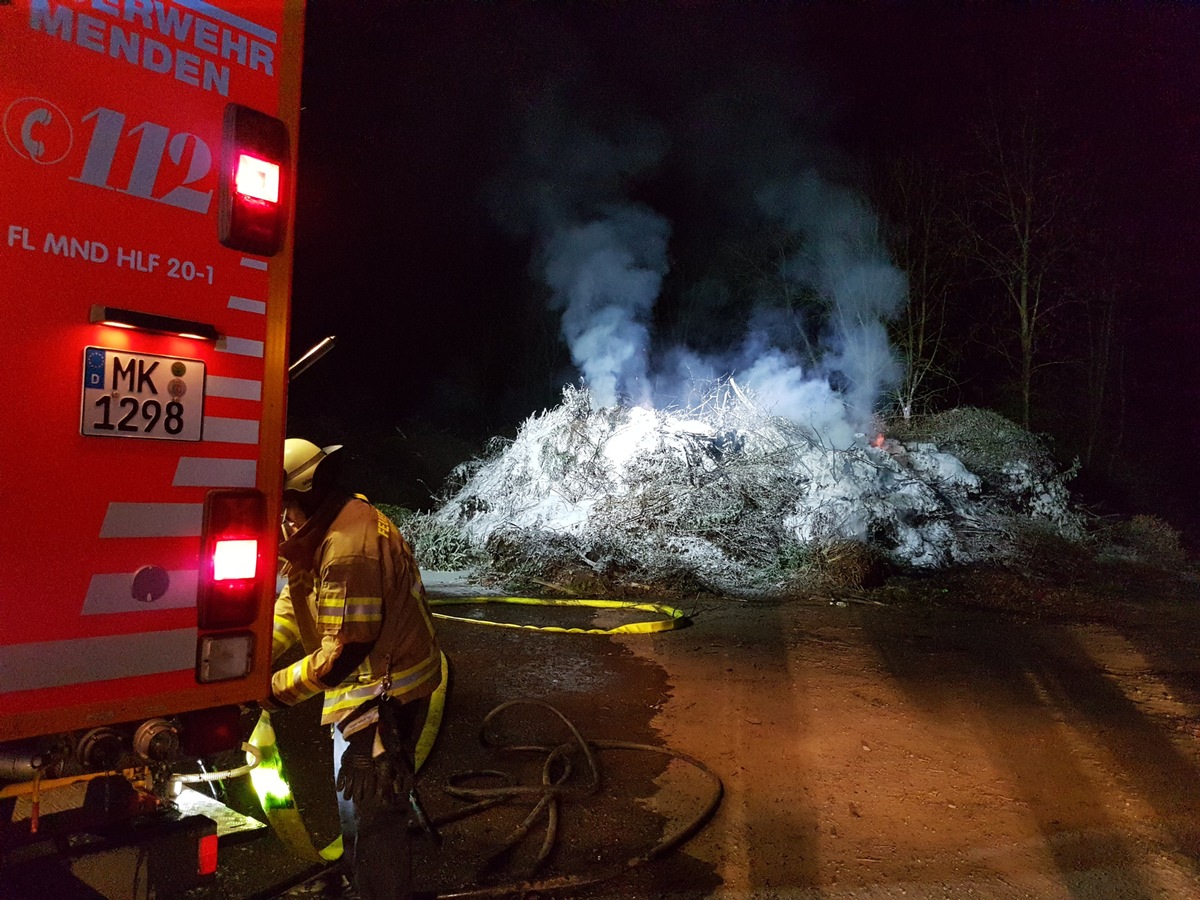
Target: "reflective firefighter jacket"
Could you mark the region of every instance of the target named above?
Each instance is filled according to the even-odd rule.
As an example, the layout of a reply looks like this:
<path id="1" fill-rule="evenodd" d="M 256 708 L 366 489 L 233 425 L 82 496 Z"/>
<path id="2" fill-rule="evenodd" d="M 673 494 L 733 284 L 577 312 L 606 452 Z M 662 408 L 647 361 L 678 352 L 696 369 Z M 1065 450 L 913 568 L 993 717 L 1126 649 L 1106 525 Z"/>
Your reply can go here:
<path id="1" fill-rule="evenodd" d="M 273 700 L 288 707 L 324 691 L 322 724 L 339 723 L 364 702 L 381 695 L 390 674 L 389 694 L 402 702 L 428 697 L 441 681 L 440 652 L 420 573 L 411 550 L 390 519 L 364 500 L 338 495 L 330 498 L 294 536 L 279 545 L 287 583 L 275 604 L 273 658 L 277 658 L 299 640 L 307 656 L 273 673 Z M 328 681 L 345 646 L 371 644 L 371 649 L 361 665 L 336 685 Z M 355 718 L 347 734 L 373 723 L 379 716 L 376 708 Z"/>

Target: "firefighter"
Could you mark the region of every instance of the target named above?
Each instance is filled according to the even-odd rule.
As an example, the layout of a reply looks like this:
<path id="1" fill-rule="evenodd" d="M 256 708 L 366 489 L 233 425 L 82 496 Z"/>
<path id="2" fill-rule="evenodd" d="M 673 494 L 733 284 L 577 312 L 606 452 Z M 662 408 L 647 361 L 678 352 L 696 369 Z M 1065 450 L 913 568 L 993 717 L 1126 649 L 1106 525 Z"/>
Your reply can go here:
<path id="1" fill-rule="evenodd" d="M 338 485 L 339 445 L 322 448 L 304 439 L 287 439 L 284 450 L 283 539 L 280 548 L 287 582 L 275 605 L 273 652 L 275 659 L 300 640 L 306 656 L 273 673 L 268 707 L 290 707 L 323 692 L 322 724 L 331 726 L 334 742 L 334 775 L 342 828 L 345 868 L 361 896 L 368 899 L 408 900 L 412 896 L 406 798 L 412 791 L 414 751 L 431 695 L 441 681 L 440 651 L 420 574 L 409 545 L 386 516 L 359 496 L 347 494 Z"/>

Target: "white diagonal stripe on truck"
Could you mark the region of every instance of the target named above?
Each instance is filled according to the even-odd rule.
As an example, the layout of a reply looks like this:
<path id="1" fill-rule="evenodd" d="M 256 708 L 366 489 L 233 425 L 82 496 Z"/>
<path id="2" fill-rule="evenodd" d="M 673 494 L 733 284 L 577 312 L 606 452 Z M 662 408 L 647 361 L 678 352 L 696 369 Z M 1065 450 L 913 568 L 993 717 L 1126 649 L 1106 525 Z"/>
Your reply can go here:
<path id="1" fill-rule="evenodd" d="M 204 416 L 203 441 L 245 444 L 259 444 L 259 420 Z"/>
<path id="2" fill-rule="evenodd" d="M 261 358 L 264 354 L 264 343 L 261 341 L 238 337 L 226 336 L 221 338 L 216 347 L 216 351 L 238 355 Z"/>
<path id="3" fill-rule="evenodd" d="M 194 570 L 168 570 L 169 585 L 163 596 L 151 601 L 139 601 L 132 596 L 132 587 L 135 573 L 112 573 L 92 575 L 82 610 L 82 615 L 140 612 L 167 609 L 195 607 L 199 574 Z"/>
<path id="4" fill-rule="evenodd" d="M 266 314 L 266 302 L 238 296 L 230 296 L 228 303 L 228 308 L 262 315 Z"/>
<path id="5" fill-rule="evenodd" d="M 196 657 L 197 628 L 178 630 L 83 638 L 12 645 L 0 647 L 0 682 L 6 691 L 32 690 L 193 669 Z"/>
<path id="6" fill-rule="evenodd" d="M 200 535 L 203 515 L 203 505 L 199 503 L 162 503 L 110 502 L 100 532 L 100 538 L 171 537 L 191 537 Z"/>
<path id="7" fill-rule="evenodd" d="M 257 460 L 251 459 L 180 457 L 173 482 L 174 487 L 254 487 L 256 483 Z"/>
<path id="8" fill-rule="evenodd" d="M 262 392 L 262 382 L 258 380 L 213 375 L 209 374 L 206 380 L 205 392 L 207 397 L 216 397 L 260 401 Z"/>

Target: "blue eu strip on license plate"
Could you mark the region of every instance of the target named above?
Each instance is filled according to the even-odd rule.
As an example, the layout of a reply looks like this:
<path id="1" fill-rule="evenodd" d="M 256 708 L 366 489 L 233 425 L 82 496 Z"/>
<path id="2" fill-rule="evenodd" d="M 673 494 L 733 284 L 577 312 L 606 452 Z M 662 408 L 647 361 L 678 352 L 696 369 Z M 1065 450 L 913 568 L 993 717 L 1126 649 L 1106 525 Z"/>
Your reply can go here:
<path id="1" fill-rule="evenodd" d="M 200 441 L 202 434 L 205 381 L 205 363 L 199 360 L 138 353 L 99 347 L 86 347 L 84 354 L 82 390 L 81 435 L 184 441 Z"/>

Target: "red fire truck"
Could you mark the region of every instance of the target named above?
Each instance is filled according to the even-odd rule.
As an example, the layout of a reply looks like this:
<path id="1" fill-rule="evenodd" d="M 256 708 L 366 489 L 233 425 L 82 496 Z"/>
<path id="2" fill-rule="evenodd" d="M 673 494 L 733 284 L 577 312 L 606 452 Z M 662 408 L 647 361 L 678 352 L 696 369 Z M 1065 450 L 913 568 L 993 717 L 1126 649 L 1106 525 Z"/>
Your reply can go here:
<path id="1" fill-rule="evenodd" d="M 0 0 L 0 313 L 6 338 L 0 364 L 0 800 L 0 889 L 36 871 L 40 896 L 64 896 L 54 884 L 84 881 L 106 896 L 163 897 L 203 881 L 216 867 L 217 837 L 213 819 L 179 812 L 177 773 L 242 743 L 240 705 L 267 695 L 286 388 L 294 190 L 304 0 Z"/>

